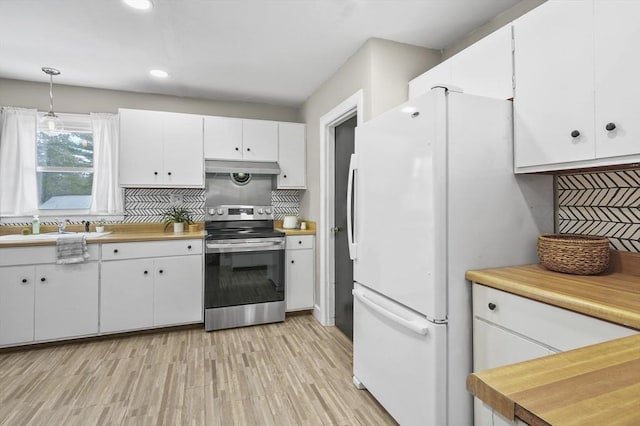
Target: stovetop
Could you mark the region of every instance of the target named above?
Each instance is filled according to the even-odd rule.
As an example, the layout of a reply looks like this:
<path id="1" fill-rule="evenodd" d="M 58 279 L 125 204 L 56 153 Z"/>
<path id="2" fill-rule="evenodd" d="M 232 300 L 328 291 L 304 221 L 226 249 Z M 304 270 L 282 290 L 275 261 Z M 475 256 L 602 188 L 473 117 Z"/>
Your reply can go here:
<path id="1" fill-rule="evenodd" d="M 285 233 L 281 231 L 273 230 L 273 220 L 257 220 L 253 221 L 206 221 L 205 226 L 208 240 L 215 239 L 265 238 L 276 237 L 284 237 Z"/>

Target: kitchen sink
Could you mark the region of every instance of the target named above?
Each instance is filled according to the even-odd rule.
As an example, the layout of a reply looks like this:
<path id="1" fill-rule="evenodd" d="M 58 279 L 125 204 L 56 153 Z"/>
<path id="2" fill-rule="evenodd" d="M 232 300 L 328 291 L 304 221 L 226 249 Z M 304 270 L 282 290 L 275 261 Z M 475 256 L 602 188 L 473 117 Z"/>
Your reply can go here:
<path id="1" fill-rule="evenodd" d="M 112 232 L 65 232 L 61 234 L 57 232 L 52 232 L 50 233 L 46 233 L 34 235 L 29 235 L 15 234 L 0 236 L 0 242 L 7 241 L 23 242 L 36 241 L 44 241 L 49 240 L 54 241 L 61 235 L 75 235 L 84 234 L 86 238 L 98 238 L 109 234 Z"/>

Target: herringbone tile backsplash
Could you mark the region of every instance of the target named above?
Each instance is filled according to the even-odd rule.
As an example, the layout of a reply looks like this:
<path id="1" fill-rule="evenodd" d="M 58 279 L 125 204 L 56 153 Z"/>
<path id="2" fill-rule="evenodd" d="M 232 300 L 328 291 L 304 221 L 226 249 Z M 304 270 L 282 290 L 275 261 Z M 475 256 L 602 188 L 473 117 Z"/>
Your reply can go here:
<path id="1" fill-rule="evenodd" d="M 173 194 L 181 196 L 183 201 L 180 205 L 185 207 L 193 212 L 193 220 L 198 221 L 204 220 L 205 193 L 204 189 L 126 188 L 124 202 L 125 207 L 124 222 L 130 223 L 151 222 L 162 222 L 162 214 L 171 204 Z M 287 214 L 299 215 L 301 190 L 273 190 L 271 196 L 275 219 L 281 219 Z"/>
<path id="2" fill-rule="evenodd" d="M 633 252 L 640 252 L 640 170 L 633 170 L 559 176 L 556 181 L 558 198 L 558 204 L 557 215 L 559 232 L 604 236 L 609 238 L 611 245 L 617 250 Z"/>

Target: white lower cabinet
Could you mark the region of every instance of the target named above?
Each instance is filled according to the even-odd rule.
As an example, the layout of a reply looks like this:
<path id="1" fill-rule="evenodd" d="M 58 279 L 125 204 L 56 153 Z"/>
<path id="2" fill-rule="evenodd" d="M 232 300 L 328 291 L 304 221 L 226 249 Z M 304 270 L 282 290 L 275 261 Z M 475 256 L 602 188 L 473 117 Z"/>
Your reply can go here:
<path id="1" fill-rule="evenodd" d="M 98 251 L 96 246 L 89 246 L 90 260 L 81 264 L 55 265 L 56 249 L 53 245 L 44 247 L 24 247 L 0 249 L 0 346 L 5 346 L 91 335 L 98 333 L 98 290 L 99 284 Z"/>
<path id="2" fill-rule="evenodd" d="M 174 241 L 122 243 L 103 244 L 102 250 L 100 332 L 107 333 L 182 324 L 201 322 L 203 317 L 202 291 L 203 287 L 202 240 L 180 240 Z M 153 257 L 142 257 L 146 254 L 153 253 Z"/>
<path id="3" fill-rule="evenodd" d="M 303 235 L 299 236 L 286 236 L 285 296 L 286 304 L 286 311 L 294 311 L 314 308 L 314 289 L 315 267 L 314 235 Z"/>
<path id="4" fill-rule="evenodd" d="M 524 361 L 556 353 L 635 334 L 635 330 L 591 317 L 474 283 L 473 288 L 473 370 L 479 371 Z M 516 424 L 496 413 L 487 405 L 476 398 L 474 402 L 474 425 L 479 426 Z"/>

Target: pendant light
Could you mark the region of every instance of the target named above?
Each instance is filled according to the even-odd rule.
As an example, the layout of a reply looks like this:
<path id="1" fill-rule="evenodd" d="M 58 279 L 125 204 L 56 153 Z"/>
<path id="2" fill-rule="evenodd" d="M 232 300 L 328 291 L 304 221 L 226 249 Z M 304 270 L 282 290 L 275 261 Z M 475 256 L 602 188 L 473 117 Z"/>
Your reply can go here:
<path id="1" fill-rule="evenodd" d="M 64 130 L 63 124 L 61 119 L 54 113 L 53 108 L 53 98 L 52 83 L 52 79 L 54 75 L 56 76 L 60 74 L 60 71 L 54 68 L 48 67 L 41 67 L 43 72 L 49 75 L 50 81 L 50 107 L 48 112 L 41 118 L 40 123 L 41 127 L 42 127 L 50 132 L 60 132 Z"/>

